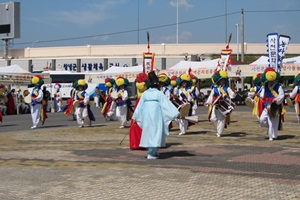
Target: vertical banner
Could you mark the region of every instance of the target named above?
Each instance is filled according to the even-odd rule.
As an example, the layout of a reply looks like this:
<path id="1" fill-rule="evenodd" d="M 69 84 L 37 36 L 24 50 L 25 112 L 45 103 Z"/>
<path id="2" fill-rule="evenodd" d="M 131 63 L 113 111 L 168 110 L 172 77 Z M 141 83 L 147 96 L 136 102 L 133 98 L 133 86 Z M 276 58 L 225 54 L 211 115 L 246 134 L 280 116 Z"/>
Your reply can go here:
<path id="1" fill-rule="evenodd" d="M 155 54 L 154 53 L 146 52 L 148 53 L 143 53 L 143 71 L 144 73 L 148 73 L 154 70 L 154 69 Z"/>
<path id="2" fill-rule="evenodd" d="M 220 58 L 218 62 L 217 71 L 222 70 L 223 70 L 227 71 L 228 69 L 228 67 L 231 63 L 231 59 L 232 49 L 224 49 L 221 51 L 221 55 Z"/>
<path id="3" fill-rule="evenodd" d="M 280 69 L 278 67 L 279 56 L 278 39 L 278 33 L 271 33 L 267 35 L 267 44 L 268 52 L 269 60 L 268 58 L 269 66 L 270 67 L 274 68 L 276 72 L 280 72 Z"/>
<path id="4" fill-rule="evenodd" d="M 228 42 L 225 50 L 224 48 L 221 52 L 220 58 L 218 62 L 217 69 L 216 67 L 215 72 L 221 70 L 223 70 L 227 72 L 229 64 L 230 66 L 231 64 L 231 59 L 232 49 L 229 48 L 229 45 L 231 41 L 232 35 L 231 33 L 229 36 Z"/>
<path id="5" fill-rule="evenodd" d="M 289 36 L 283 35 L 279 35 L 279 54 L 278 52 L 279 58 L 279 64 L 278 62 L 279 71 L 280 71 L 282 63 L 282 61 L 285 55 L 285 53 L 287 49 L 289 42 L 291 39 L 291 37 Z"/>

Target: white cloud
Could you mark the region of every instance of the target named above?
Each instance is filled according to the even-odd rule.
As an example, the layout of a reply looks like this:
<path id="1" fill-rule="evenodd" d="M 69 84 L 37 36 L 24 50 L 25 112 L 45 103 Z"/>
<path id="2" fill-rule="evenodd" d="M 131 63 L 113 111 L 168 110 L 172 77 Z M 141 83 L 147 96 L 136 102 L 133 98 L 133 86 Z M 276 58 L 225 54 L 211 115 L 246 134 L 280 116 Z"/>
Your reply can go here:
<path id="1" fill-rule="evenodd" d="M 188 42 L 192 36 L 193 35 L 192 32 L 184 31 L 182 32 L 178 35 L 178 37 L 179 43 Z M 173 35 L 169 35 L 171 36 L 162 37 L 161 40 L 162 42 L 169 43 L 176 43 L 177 39 L 177 36 Z"/>
<path id="2" fill-rule="evenodd" d="M 95 4 L 89 4 L 84 7 L 80 10 L 64 11 L 63 10 L 59 11 L 54 11 L 51 15 L 53 19 L 79 25 L 80 26 L 92 26 L 99 22 L 112 18 L 113 18 L 113 14 L 107 11 L 109 10 L 113 7 L 123 3 L 127 1 L 123 0 L 108 0 L 103 2 Z"/>
<path id="3" fill-rule="evenodd" d="M 176 0 L 172 0 L 170 3 L 171 6 L 173 7 L 177 7 L 177 1 L 178 1 L 178 6 L 181 7 L 185 7 L 187 9 L 194 7 L 193 5 L 188 2 L 188 0 Z"/>

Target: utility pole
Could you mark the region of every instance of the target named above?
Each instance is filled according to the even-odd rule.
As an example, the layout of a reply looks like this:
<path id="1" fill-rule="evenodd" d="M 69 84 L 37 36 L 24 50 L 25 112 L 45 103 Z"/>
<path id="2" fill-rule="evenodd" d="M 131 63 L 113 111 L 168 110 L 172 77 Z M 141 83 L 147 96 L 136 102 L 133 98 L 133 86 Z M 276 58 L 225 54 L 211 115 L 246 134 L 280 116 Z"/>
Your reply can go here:
<path id="1" fill-rule="evenodd" d="M 139 44 L 139 19 L 140 21 L 139 17 L 140 13 L 139 15 L 140 10 L 139 12 L 140 9 L 139 0 L 137 0 L 138 2 L 136 3 L 138 3 L 137 7 L 138 5 L 138 9 L 137 16 L 138 14 L 137 19 L 137 30 L 138 28 L 137 33 L 137 44 Z"/>
<path id="2" fill-rule="evenodd" d="M 179 4 L 178 0 L 177 1 L 177 17 L 176 22 L 177 20 L 176 25 L 177 23 L 176 37 L 176 44 L 178 44 L 178 35 L 179 31 L 178 24 L 178 20 L 179 16 L 178 18 L 179 9 L 178 11 L 179 7 L 178 9 L 179 5 Z"/>
<path id="3" fill-rule="evenodd" d="M 239 24 L 234 25 L 236 26 L 237 31 L 236 32 L 237 36 L 236 36 L 237 50 L 237 61 L 239 61 Z"/>
<path id="4" fill-rule="evenodd" d="M 244 9 L 241 9 L 241 61 L 244 62 Z"/>
<path id="5" fill-rule="evenodd" d="M 225 0 L 225 45 L 227 42 L 227 38 L 228 40 L 227 35 L 227 0 Z"/>

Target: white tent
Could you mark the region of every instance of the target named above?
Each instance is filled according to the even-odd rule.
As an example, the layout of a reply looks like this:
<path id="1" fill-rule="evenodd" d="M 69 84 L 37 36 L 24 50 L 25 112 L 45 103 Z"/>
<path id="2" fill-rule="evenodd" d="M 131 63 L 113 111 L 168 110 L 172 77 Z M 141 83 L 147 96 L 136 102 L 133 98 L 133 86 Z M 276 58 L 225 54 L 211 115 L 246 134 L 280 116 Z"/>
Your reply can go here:
<path id="1" fill-rule="evenodd" d="M 255 61 L 249 64 L 250 65 L 268 65 L 268 57 L 266 56 L 262 56 Z"/>
<path id="2" fill-rule="evenodd" d="M 187 71 L 190 67 L 193 70 L 204 69 L 202 68 L 211 69 L 215 69 L 217 67 L 219 59 L 214 59 L 212 60 L 204 61 L 198 62 L 200 61 L 181 61 L 175 65 L 169 68 L 168 71 L 171 70 L 185 70 Z"/>
<path id="3" fill-rule="evenodd" d="M 167 74 L 169 77 L 174 76 L 172 75 L 178 76 L 184 73 L 188 73 L 186 72 L 191 68 L 193 74 L 197 76 L 198 78 L 202 79 L 207 78 L 211 78 L 211 77 L 213 74 L 215 68 L 217 67 L 219 59 L 213 59 L 215 60 L 201 61 L 202 62 L 196 61 L 181 61 L 175 65 L 166 70 L 162 71 L 161 73 L 163 72 Z"/>
<path id="4" fill-rule="evenodd" d="M 283 59 L 283 63 L 300 63 L 300 56 L 296 56 L 298 57 L 287 58 Z"/>
<path id="5" fill-rule="evenodd" d="M 4 83 L 9 84 L 26 84 L 30 83 L 32 76 L 30 72 L 25 70 L 18 65 L 10 65 L 12 66 L 8 66 L 0 67 L 0 82 L 4 84 Z"/>
<path id="6" fill-rule="evenodd" d="M 249 64 L 251 66 L 259 66 L 268 65 L 269 63 L 268 61 L 269 57 L 267 56 L 262 56 L 255 61 Z M 286 62 L 286 64 L 290 63 L 288 64 L 293 63 L 300 63 L 300 56 L 296 56 L 298 57 L 286 58 L 284 58 L 282 63 L 285 64 Z"/>
<path id="7" fill-rule="evenodd" d="M 22 68 L 18 65 L 10 65 L 12 66 L 8 66 L 0 67 L 0 73 L 3 74 L 31 74 L 30 72 Z"/>
<path id="8" fill-rule="evenodd" d="M 141 65 L 137 65 L 139 66 L 127 67 L 119 67 L 113 66 L 103 72 L 103 74 L 115 74 L 132 73 L 137 73 L 135 74 L 142 72 L 143 72 L 143 66 Z"/>

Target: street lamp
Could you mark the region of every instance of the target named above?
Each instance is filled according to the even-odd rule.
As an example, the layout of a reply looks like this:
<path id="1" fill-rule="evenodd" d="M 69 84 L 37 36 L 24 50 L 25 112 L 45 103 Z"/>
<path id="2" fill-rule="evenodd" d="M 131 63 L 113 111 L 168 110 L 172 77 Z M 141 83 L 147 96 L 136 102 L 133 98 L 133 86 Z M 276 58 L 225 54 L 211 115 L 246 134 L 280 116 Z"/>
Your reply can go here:
<path id="1" fill-rule="evenodd" d="M 237 31 L 237 36 L 235 37 L 237 37 L 236 41 L 237 45 L 237 61 L 239 61 L 239 24 L 235 24 Z"/>

